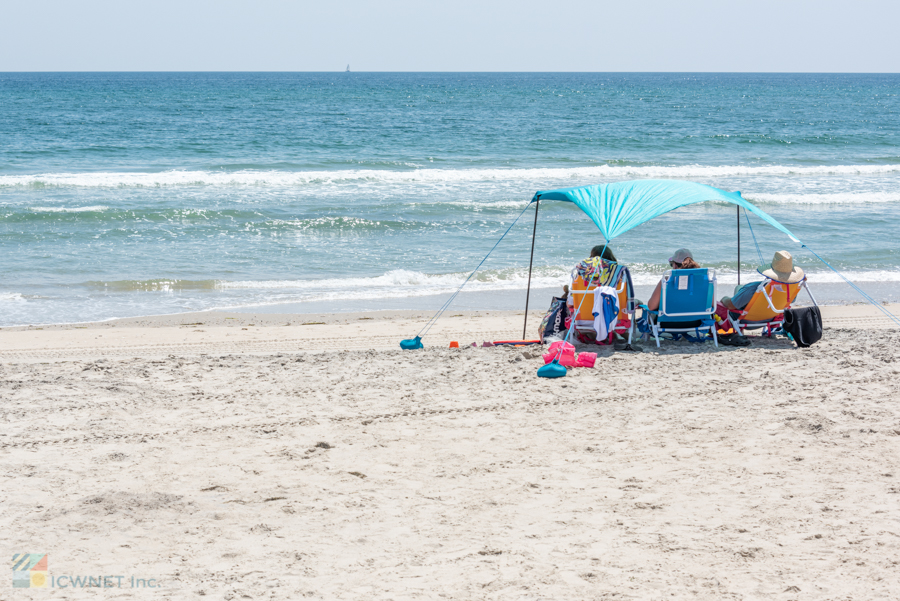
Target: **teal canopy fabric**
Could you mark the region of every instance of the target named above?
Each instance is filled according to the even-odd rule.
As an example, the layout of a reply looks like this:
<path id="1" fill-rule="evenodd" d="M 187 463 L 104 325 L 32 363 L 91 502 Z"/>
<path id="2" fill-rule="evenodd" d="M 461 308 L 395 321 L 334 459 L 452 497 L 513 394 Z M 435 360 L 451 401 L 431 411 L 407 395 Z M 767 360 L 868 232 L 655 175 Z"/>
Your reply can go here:
<path id="1" fill-rule="evenodd" d="M 588 215 L 608 241 L 641 224 L 663 214 L 683 206 L 701 202 L 726 202 L 740 206 L 753 213 L 777 229 L 788 235 L 794 242 L 801 243 L 790 231 L 770 216 L 742 198 L 739 192 L 729 192 L 707 185 L 691 182 L 672 180 L 638 180 L 537 192 L 531 201 L 556 200 L 572 202 Z"/>

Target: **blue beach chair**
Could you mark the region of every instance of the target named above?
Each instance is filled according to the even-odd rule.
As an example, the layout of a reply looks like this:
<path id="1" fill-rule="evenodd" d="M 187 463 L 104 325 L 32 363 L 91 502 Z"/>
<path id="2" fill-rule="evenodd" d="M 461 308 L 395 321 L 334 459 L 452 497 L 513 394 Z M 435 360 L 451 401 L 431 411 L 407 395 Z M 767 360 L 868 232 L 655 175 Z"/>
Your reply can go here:
<path id="1" fill-rule="evenodd" d="M 656 340 L 657 347 L 661 346 L 659 334 L 664 333 L 687 334 L 694 333 L 699 340 L 702 331 L 709 331 L 717 348 L 716 322 L 713 317 L 716 306 L 715 296 L 716 278 L 714 269 L 699 268 L 695 269 L 667 270 L 663 276 L 659 311 L 651 311 L 645 305 L 641 305 L 642 310 L 648 313 L 648 323 L 652 334 Z"/>

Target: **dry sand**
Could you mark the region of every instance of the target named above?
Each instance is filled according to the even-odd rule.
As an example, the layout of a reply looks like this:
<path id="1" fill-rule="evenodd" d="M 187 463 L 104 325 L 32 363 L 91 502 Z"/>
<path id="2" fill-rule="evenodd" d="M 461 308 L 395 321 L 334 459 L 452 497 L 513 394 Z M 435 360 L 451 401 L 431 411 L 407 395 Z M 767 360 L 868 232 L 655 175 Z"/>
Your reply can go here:
<path id="1" fill-rule="evenodd" d="M 402 352 L 396 342 L 415 333 L 422 317 L 407 313 L 315 316 L 206 313 L 80 325 L 0 329 L 0 467 L 0 521 L 6 552 L 48 553 L 50 576 L 123 576 L 123 589 L 35 591 L 0 588 L 0 598 L 301 599 L 900 599 L 900 333 L 865 307 L 826 308 L 824 341 L 807 350 L 782 339 L 758 339 L 747 349 L 669 342 L 637 354 L 601 351 L 596 370 L 574 369 L 563 380 L 538 380 L 535 349 L 446 349 L 445 344 L 521 336 L 521 315 L 500 312 L 453 314 L 437 325 L 424 351 Z M 158 580 L 157 589 L 131 589 L 130 577 Z"/>

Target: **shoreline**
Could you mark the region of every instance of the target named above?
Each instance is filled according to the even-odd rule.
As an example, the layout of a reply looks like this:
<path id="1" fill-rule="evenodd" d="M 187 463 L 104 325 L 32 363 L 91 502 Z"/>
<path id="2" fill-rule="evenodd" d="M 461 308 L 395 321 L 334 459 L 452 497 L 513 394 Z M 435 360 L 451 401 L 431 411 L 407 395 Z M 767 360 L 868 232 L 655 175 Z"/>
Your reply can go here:
<path id="1" fill-rule="evenodd" d="M 283 325 L 288 322 L 324 321 L 328 323 L 358 319 L 362 317 L 373 319 L 420 318 L 427 320 L 437 311 L 434 307 L 411 309 L 377 309 L 338 311 L 274 311 L 269 309 L 282 308 L 303 303 L 273 303 L 269 305 L 249 305 L 245 308 L 209 309 L 128 317 L 113 317 L 101 320 L 27 324 L 0 326 L 0 332 L 14 332 L 34 330 L 58 330 L 92 328 L 108 326 L 151 327 L 190 325 L 199 322 L 208 322 L 224 326 L 237 324 L 229 322 L 236 320 L 243 323 L 249 319 L 264 322 L 268 325 Z M 838 319 L 860 319 L 883 316 L 871 303 L 864 301 L 848 301 L 836 304 L 819 303 L 824 321 L 826 316 Z M 444 314 L 463 315 L 524 315 L 523 309 L 487 308 L 474 309 L 463 306 L 457 308 L 449 307 Z M 532 289 L 532 297 L 542 293 L 537 302 L 545 301 L 544 295 L 559 292 L 555 289 Z M 896 315 L 900 315 L 900 303 L 883 302 L 879 304 Z M 808 297 L 798 299 L 794 306 L 801 307 L 809 306 Z M 532 306 L 527 313 L 544 315 L 544 310 Z M 649 286 L 645 292 L 653 292 Z"/>
<path id="2" fill-rule="evenodd" d="M 269 326 L 304 325 L 319 325 L 322 321 L 327 325 L 363 320 L 423 320 L 422 324 L 434 315 L 435 310 L 399 309 L 335 312 L 281 312 L 221 310 L 212 309 L 199 311 L 118 318 L 95 321 L 6 326 L 0 327 L 0 333 L 45 330 L 60 330 L 93 329 L 107 327 L 148 327 L 153 328 L 187 326 L 199 324 L 218 327 L 245 327 L 250 324 Z M 867 329 L 866 320 L 872 318 L 872 323 L 867 327 L 879 327 L 882 319 L 891 321 L 868 302 L 856 302 L 845 304 L 818 304 L 822 311 L 824 327 L 842 327 L 840 323 L 847 320 L 859 321 Z M 492 315 L 510 319 L 517 315 L 522 321 L 524 310 L 490 309 L 457 309 L 448 308 L 441 320 L 455 316 L 471 317 Z M 900 303 L 880 303 L 895 315 L 900 314 Z M 529 325 L 534 315 L 541 319 L 545 310 L 529 309 Z M 804 303 L 797 303 L 797 306 L 809 306 Z"/>
<path id="3" fill-rule="evenodd" d="M 451 296 L 451 292 L 437 294 L 368 298 L 349 297 L 338 300 L 281 300 L 264 303 L 226 304 L 211 308 L 194 308 L 182 311 L 183 307 L 169 307 L 177 311 L 94 320 L 31 322 L 23 322 L 24 315 L 14 311 L 1 315 L 10 321 L 19 319 L 19 324 L 0 326 L 0 330 L 27 327 L 40 328 L 67 326 L 79 327 L 90 324 L 129 320 L 140 320 L 197 315 L 199 321 L 201 316 L 211 313 L 307 315 L 339 314 L 343 315 L 366 314 L 388 314 L 396 312 L 421 312 L 429 317 Z M 521 311 L 525 308 L 526 288 L 492 290 L 463 290 L 448 310 L 456 312 Z M 845 284 L 823 282 L 815 285 L 814 292 L 818 304 L 823 307 L 852 307 L 868 304 L 859 295 Z M 864 290 L 883 305 L 900 307 L 900 282 L 867 282 Z M 551 298 L 562 293 L 562 285 L 552 287 L 536 286 L 531 289 L 530 309 L 545 310 Z M 635 298 L 648 299 L 653 291 L 655 285 L 635 285 Z M 732 292 L 733 285 L 720 283 L 717 292 L 719 298 Z M 800 307 L 811 304 L 808 296 L 804 291 L 793 305 Z M 74 305 L 73 313 L 82 315 L 86 308 Z M 68 310 L 61 313 L 51 311 L 50 315 L 69 314 Z M 27 313 L 38 311 L 36 306 Z M 163 306 L 153 306 L 159 310 Z M 892 309 L 896 315 L 900 311 Z"/>
<path id="4" fill-rule="evenodd" d="M 0 361 L 50 359 L 73 357 L 156 356 L 173 354 L 190 355 L 221 353 L 248 353 L 330 351 L 345 349 L 397 350 L 400 340 L 416 335 L 432 316 L 432 311 L 385 311 L 350 313 L 284 314 L 274 313 L 198 312 L 84 323 L 43 326 L 20 326 L 0 328 Z M 498 340 L 522 339 L 523 311 L 456 311 L 448 310 L 423 340 L 428 348 L 447 348 L 452 340 L 463 346 Z M 851 329 L 861 331 L 889 330 L 897 326 L 874 307 L 867 305 L 822 306 L 823 324 L 826 330 Z M 535 339 L 544 311 L 529 311 L 527 339 Z M 889 310 L 900 315 L 900 305 L 889 305 Z M 644 345 L 646 350 L 653 346 L 652 341 Z"/>

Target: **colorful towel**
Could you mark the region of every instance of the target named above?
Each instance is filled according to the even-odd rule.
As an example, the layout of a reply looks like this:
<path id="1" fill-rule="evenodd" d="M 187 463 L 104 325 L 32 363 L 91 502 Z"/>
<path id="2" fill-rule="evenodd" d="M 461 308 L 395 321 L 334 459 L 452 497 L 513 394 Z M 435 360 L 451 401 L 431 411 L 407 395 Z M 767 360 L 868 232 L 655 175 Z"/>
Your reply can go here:
<path id="1" fill-rule="evenodd" d="M 593 281 L 594 284 L 601 285 L 608 285 L 615 268 L 615 263 L 608 262 L 598 257 L 594 257 L 582 260 L 575 268 L 573 274 L 573 278 L 580 277 L 586 282 Z"/>

